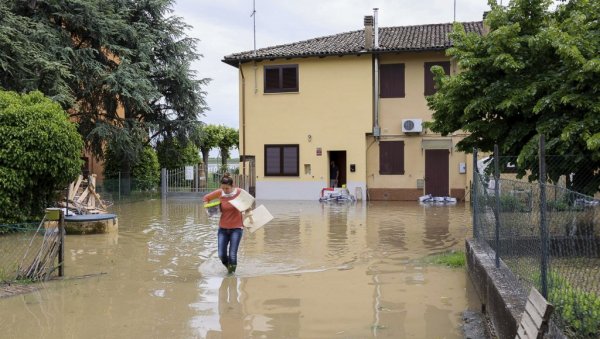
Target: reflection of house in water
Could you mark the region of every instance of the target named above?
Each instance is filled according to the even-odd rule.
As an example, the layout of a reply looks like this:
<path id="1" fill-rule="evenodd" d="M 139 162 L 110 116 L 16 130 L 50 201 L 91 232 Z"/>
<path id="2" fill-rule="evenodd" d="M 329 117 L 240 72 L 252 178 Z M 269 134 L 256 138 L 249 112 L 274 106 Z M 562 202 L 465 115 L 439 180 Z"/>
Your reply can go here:
<path id="1" fill-rule="evenodd" d="M 426 249 L 437 251 L 442 250 L 446 250 L 457 247 L 457 239 L 450 233 L 450 208 L 456 208 L 453 206 L 424 206 L 423 211 L 425 216 L 424 233 L 422 240 Z"/>
<path id="2" fill-rule="evenodd" d="M 341 252 L 347 251 L 348 247 L 347 245 L 348 239 L 348 210 L 349 204 L 341 204 L 333 203 L 331 204 L 324 205 L 325 210 L 326 208 L 328 222 L 327 245 L 329 256 L 333 256 L 342 254 Z"/>
<path id="3" fill-rule="evenodd" d="M 402 206 L 395 202 L 381 202 L 383 203 L 369 204 L 366 210 L 367 217 L 366 222 L 369 227 L 367 228 L 369 246 L 375 248 L 391 246 L 400 250 L 405 250 L 407 245 L 407 226 L 407 222 L 410 222 L 411 218 L 407 218 L 402 212 Z M 389 213 L 394 211 L 397 213 Z"/>

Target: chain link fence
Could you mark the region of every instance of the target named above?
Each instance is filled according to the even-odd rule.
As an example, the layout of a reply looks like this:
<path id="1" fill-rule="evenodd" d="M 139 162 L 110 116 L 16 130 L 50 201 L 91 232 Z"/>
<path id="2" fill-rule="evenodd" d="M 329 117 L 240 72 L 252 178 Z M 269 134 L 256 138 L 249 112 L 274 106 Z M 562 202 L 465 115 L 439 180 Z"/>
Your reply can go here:
<path id="1" fill-rule="evenodd" d="M 568 156 L 542 156 L 542 162 L 536 159 L 539 167 L 526 171 L 519 170 L 517 157 L 493 156 L 476 158 L 477 165 L 473 180 L 474 237 L 485 242 L 493 249 L 497 266 L 501 259 L 527 287 L 536 287 L 555 308 L 552 318 L 551 332 L 557 327 L 570 338 L 600 338 L 600 201 L 592 195 L 598 191 L 597 177 L 598 171 L 581 170 L 582 164 Z"/>
<path id="2" fill-rule="evenodd" d="M 145 177 L 139 178 L 128 172 L 106 172 L 104 175 L 103 180 L 97 183 L 96 192 L 100 194 L 102 199 L 108 202 L 127 200 L 135 201 L 156 198 L 160 197 L 160 177 L 153 178 Z"/>
<path id="3" fill-rule="evenodd" d="M 30 247 L 36 249 L 41 247 L 43 241 L 44 229 L 38 230 L 39 223 L 4 224 L 0 224 L 0 253 L 3 253 L 0 257 L 0 283 L 14 281 L 18 274 L 19 265 L 33 261 L 36 254 L 35 250 L 27 252 Z"/>

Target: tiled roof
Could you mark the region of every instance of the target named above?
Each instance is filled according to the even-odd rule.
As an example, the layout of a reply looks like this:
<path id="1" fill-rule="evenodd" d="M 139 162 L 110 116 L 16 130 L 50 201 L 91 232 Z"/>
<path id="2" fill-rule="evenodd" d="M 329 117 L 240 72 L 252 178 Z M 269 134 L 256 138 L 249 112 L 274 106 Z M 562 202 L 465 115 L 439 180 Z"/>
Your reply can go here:
<path id="1" fill-rule="evenodd" d="M 365 49 L 365 35 L 363 30 L 349 32 L 302 41 L 294 43 L 257 49 L 255 56 L 253 50 L 229 55 L 224 57 L 223 62 L 236 66 L 240 62 L 269 59 L 299 57 L 358 54 L 363 53 L 382 52 L 420 51 L 433 50 L 443 50 L 452 46 L 452 42 L 448 35 L 452 30 L 452 23 L 435 24 L 411 26 L 389 27 L 379 27 L 379 49 Z M 462 22 L 467 33 L 472 32 L 483 35 L 483 22 Z"/>

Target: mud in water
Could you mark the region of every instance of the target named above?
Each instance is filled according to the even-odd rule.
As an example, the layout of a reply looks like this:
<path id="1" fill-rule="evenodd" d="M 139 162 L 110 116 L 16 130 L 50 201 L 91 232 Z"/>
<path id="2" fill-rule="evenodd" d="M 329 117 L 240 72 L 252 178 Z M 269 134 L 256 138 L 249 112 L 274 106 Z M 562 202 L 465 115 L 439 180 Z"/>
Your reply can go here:
<path id="1" fill-rule="evenodd" d="M 238 256 L 238 271 L 229 277 L 216 255 L 217 220 L 207 218 L 200 202 L 188 200 L 167 201 L 153 200 L 114 206 L 113 211 L 119 218 L 119 234 L 68 236 L 66 243 L 66 276 L 93 275 L 84 279 L 70 279 L 45 283 L 43 289 L 27 294 L 0 299 L 0 338 L 356 338 L 376 337 L 393 338 L 462 338 L 461 315 L 464 310 L 478 307 L 464 269 L 453 269 L 426 264 L 423 259 L 426 255 L 464 247 L 464 238 L 470 236 L 469 206 L 424 206 L 411 202 L 366 202 L 351 204 L 325 204 L 302 201 L 290 202 L 262 201 L 276 219 L 255 234 L 245 233 Z"/>

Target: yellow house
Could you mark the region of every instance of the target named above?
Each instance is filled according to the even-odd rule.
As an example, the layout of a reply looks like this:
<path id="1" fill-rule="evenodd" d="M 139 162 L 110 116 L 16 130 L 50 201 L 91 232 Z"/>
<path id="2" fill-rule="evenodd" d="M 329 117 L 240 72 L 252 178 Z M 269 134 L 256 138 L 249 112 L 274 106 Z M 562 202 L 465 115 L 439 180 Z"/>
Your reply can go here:
<path id="1" fill-rule="evenodd" d="M 463 199 L 468 189 L 470 166 L 468 155 L 455 151 L 455 145 L 464 136 L 458 135 L 443 137 L 427 130 L 421 125 L 432 118 L 424 97 L 435 92 L 430 66 L 439 65 L 449 74 L 457 72 L 456 65 L 444 53 L 452 44 L 448 36 L 452 29 L 451 23 L 398 27 L 377 27 L 371 15 L 364 18 L 364 29 L 225 56 L 222 61 L 239 69 L 240 82 L 240 150 L 242 161 L 242 171 L 255 177 L 256 198 L 263 199 L 317 200 L 323 188 L 330 186 L 330 176 L 338 172 L 337 187 L 344 185 L 360 199 L 381 200 L 416 200 L 420 195 L 449 196 Z M 467 32 L 483 33 L 483 22 L 467 22 L 462 24 Z M 339 170 L 331 169 L 332 161 Z"/>

